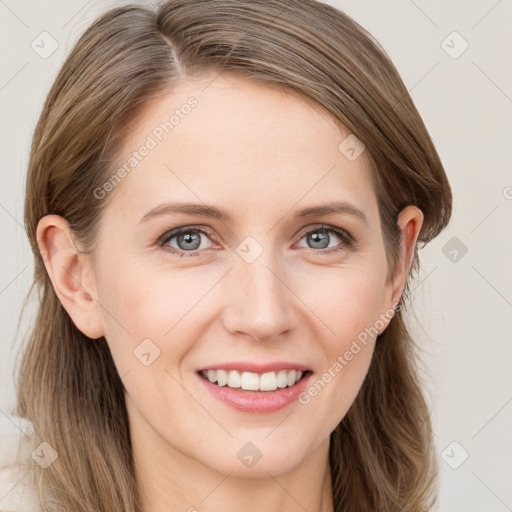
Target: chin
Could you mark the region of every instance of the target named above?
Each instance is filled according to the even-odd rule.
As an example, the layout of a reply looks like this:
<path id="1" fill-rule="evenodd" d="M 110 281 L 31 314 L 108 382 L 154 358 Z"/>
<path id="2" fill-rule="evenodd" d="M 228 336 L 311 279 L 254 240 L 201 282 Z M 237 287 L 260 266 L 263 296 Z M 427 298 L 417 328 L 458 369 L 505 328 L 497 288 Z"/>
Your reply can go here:
<path id="1" fill-rule="evenodd" d="M 270 439 L 251 442 L 247 437 L 245 440 L 235 439 L 228 448 L 217 450 L 204 463 L 219 472 L 233 476 L 248 478 L 268 478 L 269 473 L 273 476 L 285 474 L 301 464 L 307 454 L 303 446 L 298 446 L 297 440 L 292 438 L 294 442 L 284 445 L 281 441 L 273 443 Z"/>

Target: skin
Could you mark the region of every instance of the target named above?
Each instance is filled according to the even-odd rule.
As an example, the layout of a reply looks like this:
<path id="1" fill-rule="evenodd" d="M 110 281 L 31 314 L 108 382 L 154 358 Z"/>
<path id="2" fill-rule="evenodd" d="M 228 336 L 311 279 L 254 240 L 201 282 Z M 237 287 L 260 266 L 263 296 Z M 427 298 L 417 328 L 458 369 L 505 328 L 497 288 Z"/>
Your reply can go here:
<path id="1" fill-rule="evenodd" d="M 295 511 L 302 507 L 309 511 L 333 511 L 332 492 L 328 459 L 329 435 L 345 415 L 364 381 L 373 352 L 375 337 L 306 405 L 296 402 L 274 413 L 254 414 L 237 411 L 209 395 L 195 372 L 208 365 L 232 360 L 265 362 L 281 360 L 305 363 L 318 379 L 347 350 L 358 335 L 396 305 L 403 289 L 423 219 L 422 211 L 412 205 L 402 210 L 398 222 L 404 236 L 399 260 L 393 272 L 388 273 L 375 192 L 371 188 L 367 153 L 350 162 L 337 148 L 349 133 L 338 128 L 324 109 L 289 92 L 224 74 L 211 81 L 211 76 L 187 80 L 144 110 L 122 152 L 128 158 L 157 126 L 192 95 L 199 103 L 110 193 L 100 225 L 98 243 L 92 254 L 79 254 L 66 220 L 53 214 L 42 218 L 36 231 L 42 253 L 58 247 L 45 263 L 57 295 L 80 331 L 92 338 L 105 337 L 124 383 L 137 478 L 147 511 Z M 209 227 L 214 235 L 203 234 L 198 256 L 180 257 L 157 246 L 156 239 L 168 231 L 186 226 Z M 148 211 L 166 201 L 202 202 L 229 210 L 229 221 L 177 213 L 139 222 Z M 337 200 L 350 201 L 366 214 L 368 223 L 346 213 L 294 219 L 296 210 Z M 356 240 L 357 247 L 345 246 L 343 240 L 331 231 L 328 246 L 342 249 L 327 255 L 305 235 L 321 223 L 347 230 Z M 160 355 L 147 367 L 132 352 L 147 337 L 160 349 Z M 250 235 L 264 251 L 253 263 L 246 262 L 235 250 Z M 241 463 L 236 454 L 249 441 L 262 453 L 261 459 L 250 468 Z M 175 238 L 166 245 L 185 254 L 189 245 Z"/>

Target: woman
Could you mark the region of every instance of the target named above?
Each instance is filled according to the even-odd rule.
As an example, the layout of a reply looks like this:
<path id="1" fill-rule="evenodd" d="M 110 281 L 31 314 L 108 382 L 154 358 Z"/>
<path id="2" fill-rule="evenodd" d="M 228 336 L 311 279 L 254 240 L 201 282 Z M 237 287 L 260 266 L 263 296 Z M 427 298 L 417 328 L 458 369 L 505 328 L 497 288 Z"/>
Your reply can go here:
<path id="1" fill-rule="evenodd" d="M 316 1 L 170 0 L 155 9 L 134 5 L 111 10 L 91 25 L 72 50 L 50 91 L 34 134 L 28 171 L 25 222 L 36 261 L 34 287 L 40 290 L 40 307 L 33 331 L 24 348 L 17 381 L 17 417 L 29 422 L 33 432 L 24 436 L 17 467 L 35 510 L 100 511 L 379 511 L 430 511 L 435 501 L 436 465 L 429 414 L 420 389 L 413 343 L 402 316 L 412 276 L 419 268 L 418 243 L 426 244 L 445 228 L 451 215 L 451 193 L 447 177 L 424 124 L 393 64 L 369 34 L 342 12 Z"/>

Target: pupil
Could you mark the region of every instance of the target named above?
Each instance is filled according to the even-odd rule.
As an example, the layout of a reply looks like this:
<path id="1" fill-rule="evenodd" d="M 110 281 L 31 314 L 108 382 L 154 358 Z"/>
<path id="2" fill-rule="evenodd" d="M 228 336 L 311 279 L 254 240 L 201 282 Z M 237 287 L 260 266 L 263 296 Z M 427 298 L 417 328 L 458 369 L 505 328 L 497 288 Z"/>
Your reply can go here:
<path id="1" fill-rule="evenodd" d="M 310 241 L 314 244 L 312 245 L 318 244 L 315 248 L 323 248 L 327 247 L 328 243 L 328 237 L 325 231 L 321 230 L 309 235 L 310 237 Z M 327 244 L 325 243 L 327 240 Z"/>
<path id="2" fill-rule="evenodd" d="M 181 235 L 178 238 L 178 240 L 183 241 L 187 244 L 197 242 L 195 246 L 191 247 L 189 246 L 185 248 L 192 249 L 196 249 L 198 248 L 200 244 L 198 242 L 197 244 L 198 240 L 200 243 L 199 235 L 196 231 L 194 232 L 191 231 Z M 190 233 L 194 233 L 195 234 L 190 234 Z"/>

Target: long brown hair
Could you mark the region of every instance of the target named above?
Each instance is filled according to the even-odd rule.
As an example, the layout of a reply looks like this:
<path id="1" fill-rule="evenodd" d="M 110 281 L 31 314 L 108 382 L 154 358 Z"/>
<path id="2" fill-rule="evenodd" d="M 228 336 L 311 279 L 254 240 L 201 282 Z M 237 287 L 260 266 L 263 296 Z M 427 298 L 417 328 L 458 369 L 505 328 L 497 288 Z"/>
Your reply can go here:
<path id="1" fill-rule="evenodd" d="M 422 119 L 389 57 L 372 36 L 347 15 L 328 5 L 312 0 L 169 0 L 155 7 L 132 5 L 112 9 L 97 19 L 83 34 L 66 59 L 48 95 L 33 136 L 26 184 L 25 225 L 35 259 L 34 280 L 26 298 L 38 289 L 38 312 L 34 325 L 20 354 L 21 360 L 16 376 L 17 414 L 33 422 L 36 442 L 46 441 L 57 450 L 59 457 L 47 470 L 33 466 L 46 510 L 51 508 L 79 512 L 142 512 L 135 482 L 123 386 L 104 338 L 91 340 L 78 330 L 55 294 L 35 238 L 38 221 L 47 214 L 59 214 L 68 221 L 78 242 L 90 251 L 108 197 L 98 202 L 93 192 L 111 177 L 117 155 L 132 121 L 152 99 L 168 91 L 181 79 L 209 72 L 237 72 L 253 80 L 275 84 L 319 104 L 360 139 L 367 148 L 389 266 L 392 270 L 398 255 L 401 234 L 396 222 L 401 208 L 415 204 L 425 215 L 418 241 L 423 246 L 440 233 L 450 220 L 452 201 L 450 187 L 441 162 Z M 402 317 L 410 292 L 409 281 L 419 269 L 417 246 L 401 305 L 385 332 L 378 337 L 369 372 L 353 405 L 331 436 L 330 454 L 335 512 L 416 512 L 429 510 L 435 501 L 437 468 L 429 412 L 419 385 L 417 350 Z"/>

